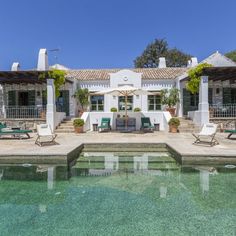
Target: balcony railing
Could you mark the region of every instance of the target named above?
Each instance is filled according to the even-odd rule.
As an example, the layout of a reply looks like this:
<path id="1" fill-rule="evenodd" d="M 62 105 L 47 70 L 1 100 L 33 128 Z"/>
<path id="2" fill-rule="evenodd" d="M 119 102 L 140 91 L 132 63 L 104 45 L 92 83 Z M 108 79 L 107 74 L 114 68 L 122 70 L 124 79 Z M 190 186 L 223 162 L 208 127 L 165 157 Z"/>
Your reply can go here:
<path id="1" fill-rule="evenodd" d="M 222 105 L 210 105 L 209 110 L 210 114 L 210 118 L 221 118 L 236 117 L 236 104 L 226 104 Z"/>
<path id="2" fill-rule="evenodd" d="M 6 106 L 5 108 L 4 115 L 3 113 L 4 118 L 13 119 L 45 119 L 46 117 L 46 107 L 44 106 Z"/>

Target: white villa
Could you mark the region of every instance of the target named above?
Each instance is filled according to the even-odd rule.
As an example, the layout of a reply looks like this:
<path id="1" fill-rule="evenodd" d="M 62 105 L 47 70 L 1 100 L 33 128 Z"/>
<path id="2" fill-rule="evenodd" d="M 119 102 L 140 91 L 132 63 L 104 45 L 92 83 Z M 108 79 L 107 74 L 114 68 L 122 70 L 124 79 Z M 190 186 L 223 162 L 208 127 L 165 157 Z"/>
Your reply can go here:
<path id="1" fill-rule="evenodd" d="M 97 92 L 125 85 L 133 86 L 137 88 L 151 92 L 152 95 L 136 95 L 128 97 L 128 114 L 129 118 L 133 118 L 133 130 L 140 130 L 141 116 L 147 116 L 158 130 L 167 130 L 168 122 L 171 116 L 160 103 L 160 90 L 175 87 L 179 88 L 181 101 L 177 108 L 178 117 L 189 116 L 197 125 L 209 121 L 210 118 L 229 119 L 236 117 L 236 64 L 232 61 L 218 52 L 213 54 L 201 62 L 206 62 L 214 66 L 215 70 L 206 72 L 206 76 L 202 76 L 202 81 L 199 95 L 194 95 L 186 90 L 185 85 L 188 78 L 188 70 L 198 64 L 197 58 L 192 58 L 190 62 L 186 63 L 186 67 L 182 68 L 170 68 L 166 67 L 165 58 L 160 58 L 159 68 L 127 69 L 92 69 L 72 70 L 57 64 L 49 68 L 46 49 L 40 49 L 38 59 L 37 70 L 21 71 L 19 63 L 13 63 L 11 71 L 0 71 L 0 122 L 2 121 L 23 123 L 27 126 L 31 126 L 36 123 L 41 123 L 47 121 L 54 129 L 66 117 L 70 118 L 77 117 L 80 109 L 80 105 L 73 96 L 78 88 L 87 88 L 90 93 L 90 105 L 87 112 L 84 113 L 82 117 L 85 121 L 85 130 L 92 130 L 95 124 L 100 124 L 102 117 L 111 117 L 112 129 L 116 130 L 116 123 L 117 115 L 124 116 L 124 97 L 120 96 L 113 96 L 108 94 L 100 95 Z M 56 100 L 55 95 L 53 80 L 49 79 L 43 81 L 38 78 L 41 72 L 49 70 L 51 68 L 56 68 L 66 71 L 66 82 L 61 88 L 60 96 Z M 134 112 L 134 108 L 140 108 L 142 112 Z M 111 108 L 117 108 L 117 112 L 111 112 Z"/>

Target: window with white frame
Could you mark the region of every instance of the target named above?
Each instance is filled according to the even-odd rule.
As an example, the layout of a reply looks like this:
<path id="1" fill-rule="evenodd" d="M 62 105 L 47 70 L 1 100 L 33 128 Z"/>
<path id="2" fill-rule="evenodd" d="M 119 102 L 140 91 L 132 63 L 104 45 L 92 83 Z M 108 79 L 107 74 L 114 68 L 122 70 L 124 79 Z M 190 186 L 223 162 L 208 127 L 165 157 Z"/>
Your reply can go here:
<path id="1" fill-rule="evenodd" d="M 161 97 L 158 93 L 157 95 L 148 95 L 148 111 L 157 111 L 161 110 Z"/>
<path id="2" fill-rule="evenodd" d="M 94 95 L 90 96 L 90 104 L 91 102 L 90 110 L 93 111 L 104 111 L 104 95 Z"/>
<path id="3" fill-rule="evenodd" d="M 119 111 L 124 111 L 125 109 L 125 96 L 119 96 L 119 104 L 118 102 Z M 127 96 L 127 109 L 128 111 L 132 111 L 133 107 L 133 96 Z"/>

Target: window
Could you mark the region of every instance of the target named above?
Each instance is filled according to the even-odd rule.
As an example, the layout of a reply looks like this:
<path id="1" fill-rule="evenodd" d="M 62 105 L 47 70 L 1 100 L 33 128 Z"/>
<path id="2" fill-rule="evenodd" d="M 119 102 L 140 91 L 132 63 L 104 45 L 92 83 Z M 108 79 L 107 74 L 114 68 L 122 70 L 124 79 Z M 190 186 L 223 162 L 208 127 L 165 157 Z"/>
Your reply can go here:
<path id="1" fill-rule="evenodd" d="M 90 110 L 93 111 L 104 111 L 104 96 L 102 95 L 94 95 L 90 96 L 91 107 Z"/>
<path id="2" fill-rule="evenodd" d="M 190 93 L 190 106 L 194 106 L 192 107 L 197 106 L 198 106 L 199 100 L 199 94 L 198 93 L 194 94 Z"/>
<path id="3" fill-rule="evenodd" d="M 119 96 L 119 104 L 118 102 L 119 111 L 124 111 L 125 109 L 125 96 Z M 127 99 L 127 109 L 128 111 L 132 111 L 133 107 L 133 96 L 128 96 Z"/>
<path id="4" fill-rule="evenodd" d="M 150 111 L 154 111 L 161 110 L 161 99 L 160 95 L 148 95 L 148 110 Z"/>

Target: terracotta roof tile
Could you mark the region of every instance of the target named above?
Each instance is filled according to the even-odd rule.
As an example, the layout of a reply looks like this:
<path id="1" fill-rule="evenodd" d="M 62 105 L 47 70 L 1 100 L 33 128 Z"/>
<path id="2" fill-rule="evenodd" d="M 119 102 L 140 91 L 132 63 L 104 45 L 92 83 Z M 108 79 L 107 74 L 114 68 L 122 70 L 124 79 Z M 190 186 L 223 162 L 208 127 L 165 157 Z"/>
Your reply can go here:
<path id="1" fill-rule="evenodd" d="M 188 68 L 172 68 L 168 67 L 170 68 L 144 68 L 130 69 L 130 70 L 138 73 L 142 73 L 142 79 L 151 80 L 173 79 L 182 74 L 188 70 Z M 115 73 L 121 70 L 122 69 L 84 69 L 80 70 L 70 70 L 66 72 L 68 78 L 75 78 L 79 80 L 109 80 L 110 78 L 109 73 Z"/>

